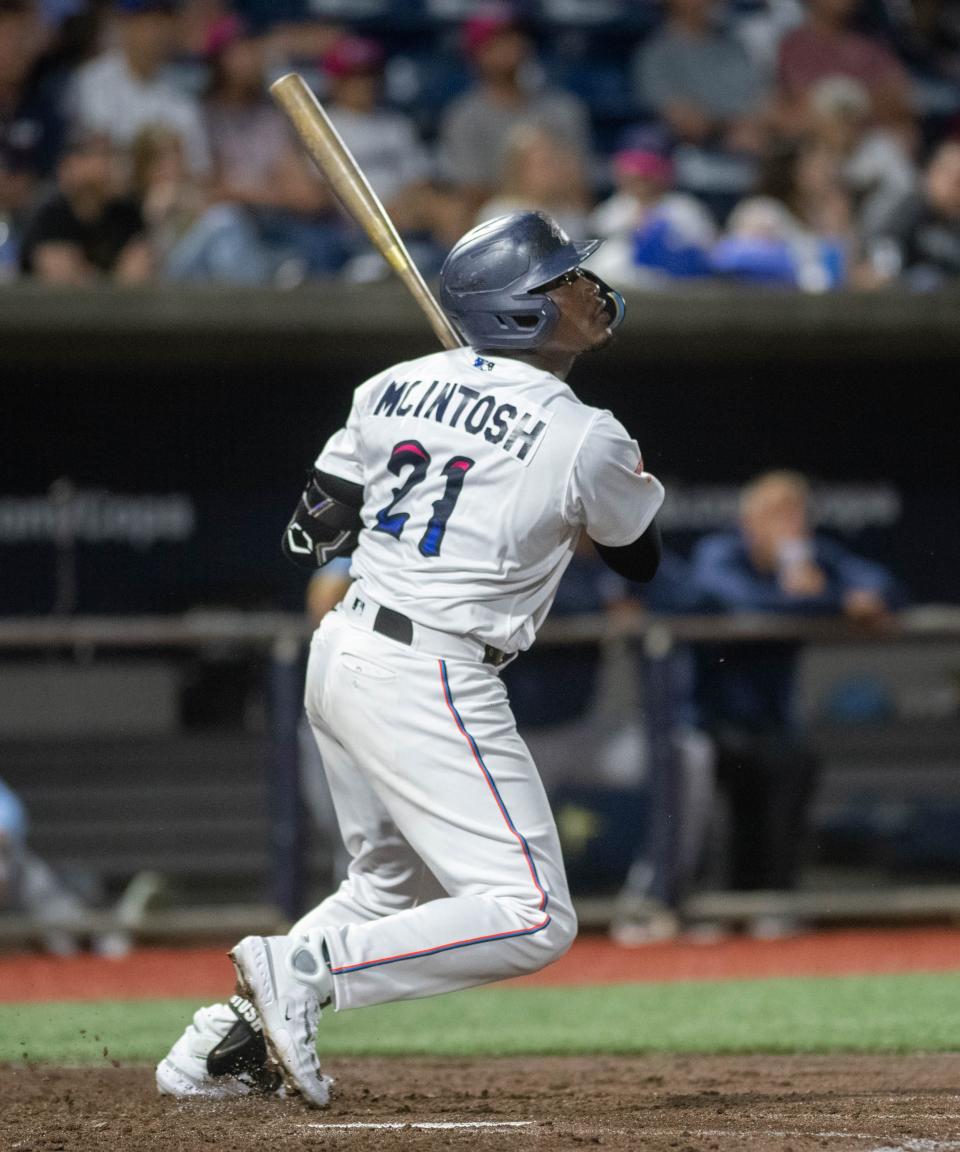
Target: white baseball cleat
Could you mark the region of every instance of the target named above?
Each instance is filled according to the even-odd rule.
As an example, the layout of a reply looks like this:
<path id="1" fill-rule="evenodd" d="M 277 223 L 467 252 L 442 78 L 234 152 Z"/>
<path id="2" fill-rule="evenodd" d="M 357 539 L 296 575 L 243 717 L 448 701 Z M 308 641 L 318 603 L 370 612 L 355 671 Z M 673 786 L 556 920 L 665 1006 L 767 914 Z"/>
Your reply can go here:
<path id="1" fill-rule="evenodd" d="M 237 975 L 239 992 L 250 1000 L 259 1013 L 269 1058 L 276 1063 L 288 1091 L 301 1094 L 308 1103 L 319 1108 L 328 1105 L 331 1079 L 323 1075 L 315 1046 L 316 1031 L 322 1002 L 328 1002 L 332 992 L 332 979 L 325 962 L 305 940 L 284 936 L 262 937 L 247 936 L 230 953 Z"/>
<path id="2" fill-rule="evenodd" d="M 181 1098 L 220 1100 L 257 1093 L 272 1093 L 281 1088 L 279 1077 L 265 1068 L 266 1051 L 254 1009 L 237 997 L 233 997 L 230 1004 L 216 1004 L 201 1008 L 193 1015 L 193 1020 L 156 1068 L 156 1084 L 160 1094 Z M 218 1073 L 218 1068 L 229 1069 Z"/>

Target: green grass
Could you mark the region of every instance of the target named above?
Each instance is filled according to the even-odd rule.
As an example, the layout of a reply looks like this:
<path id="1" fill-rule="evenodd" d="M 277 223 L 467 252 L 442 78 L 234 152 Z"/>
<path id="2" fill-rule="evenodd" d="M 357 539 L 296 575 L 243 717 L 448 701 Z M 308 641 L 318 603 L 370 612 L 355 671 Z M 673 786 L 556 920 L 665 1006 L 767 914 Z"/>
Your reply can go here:
<path id="1" fill-rule="evenodd" d="M 913 975 L 564 988 L 492 988 L 344 1013 L 326 1013 L 321 1025 L 321 1052 L 339 1055 L 444 1055 L 623 1053 L 648 1051 L 692 1052 L 773 1051 L 781 1052 L 950 1050 L 960 1048 L 960 974 Z M 198 1005 L 195 1000 L 0 1005 L 0 1061 L 22 1060 L 65 1063 L 157 1061 L 166 1051 Z"/>

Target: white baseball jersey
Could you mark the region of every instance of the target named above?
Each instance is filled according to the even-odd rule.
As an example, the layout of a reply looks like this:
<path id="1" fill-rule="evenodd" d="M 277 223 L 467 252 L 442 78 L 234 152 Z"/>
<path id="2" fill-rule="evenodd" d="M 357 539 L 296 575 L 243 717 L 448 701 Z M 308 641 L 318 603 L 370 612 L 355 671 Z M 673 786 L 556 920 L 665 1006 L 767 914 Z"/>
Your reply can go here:
<path id="1" fill-rule="evenodd" d="M 475 639 L 508 652 L 528 648 L 548 610 L 582 529 L 597 543 L 616 547 L 631 543 L 648 527 L 664 497 L 657 478 L 645 472 L 639 447 L 610 412 L 584 405 L 564 382 L 547 372 L 503 356 L 482 356 L 467 347 L 401 363 L 358 387 L 346 426 L 331 438 L 316 461 L 316 468 L 364 486 L 363 524 L 351 571 L 369 595 L 426 626 Z"/>
<path id="2" fill-rule="evenodd" d="M 504 683 L 484 644 L 510 652 L 530 645 L 583 529 L 605 546 L 629 545 L 647 528 L 664 496 L 660 482 L 644 472 L 639 449 L 612 414 L 583 405 L 560 379 L 508 357 L 484 357 L 465 347 L 401 364 L 360 385 L 345 427 L 332 437 L 315 463 L 319 469 L 364 486 L 363 528 L 351 566 L 359 586 L 324 618 L 312 641 L 304 699 L 350 862 L 344 883 L 290 929 L 328 959 L 337 1010 L 448 992 L 537 970 L 564 953 L 576 935 L 576 921 L 549 799 L 511 712 Z M 408 639 L 380 627 L 384 606 L 415 621 Z"/>

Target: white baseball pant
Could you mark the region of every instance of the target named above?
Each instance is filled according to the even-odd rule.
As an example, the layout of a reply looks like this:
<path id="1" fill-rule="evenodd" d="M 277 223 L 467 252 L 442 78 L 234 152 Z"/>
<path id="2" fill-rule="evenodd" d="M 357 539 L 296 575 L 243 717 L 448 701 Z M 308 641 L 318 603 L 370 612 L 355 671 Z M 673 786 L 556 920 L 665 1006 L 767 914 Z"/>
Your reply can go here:
<path id="1" fill-rule="evenodd" d="M 577 932 L 553 817 L 533 760 L 518 734 L 504 685 L 475 642 L 415 626 L 411 647 L 371 631 L 378 605 L 349 593 L 343 604 L 327 615 L 313 639 L 307 675 L 306 708 L 321 753 L 343 837 L 351 858 L 347 878 L 338 889 L 291 930 L 327 947 L 338 1010 L 447 992 L 534 971 L 564 954 Z"/>

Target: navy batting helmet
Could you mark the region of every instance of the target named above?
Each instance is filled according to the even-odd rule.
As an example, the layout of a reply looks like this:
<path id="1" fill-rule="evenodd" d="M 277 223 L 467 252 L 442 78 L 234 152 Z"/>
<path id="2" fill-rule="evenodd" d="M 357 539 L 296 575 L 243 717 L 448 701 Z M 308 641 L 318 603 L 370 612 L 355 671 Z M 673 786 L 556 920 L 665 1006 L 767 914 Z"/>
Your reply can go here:
<path id="1" fill-rule="evenodd" d="M 542 211 L 520 211 L 483 223 L 463 236 L 449 252 L 440 273 L 440 303 L 471 346 L 481 349 L 535 349 L 545 343 L 561 317 L 557 306 L 540 288 L 578 266 L 602 244 L 601 240 L 574 244 L 556 222 Z M 612 328 L 618 326 L 624 315 L 623 298 L 594 274 L 584 270 L 600 287 Z"/>

